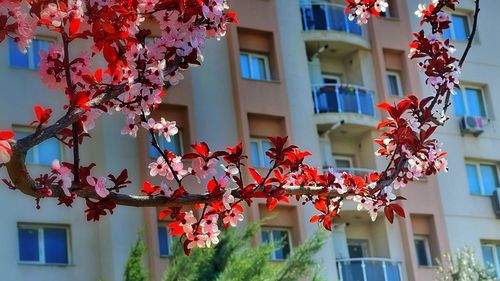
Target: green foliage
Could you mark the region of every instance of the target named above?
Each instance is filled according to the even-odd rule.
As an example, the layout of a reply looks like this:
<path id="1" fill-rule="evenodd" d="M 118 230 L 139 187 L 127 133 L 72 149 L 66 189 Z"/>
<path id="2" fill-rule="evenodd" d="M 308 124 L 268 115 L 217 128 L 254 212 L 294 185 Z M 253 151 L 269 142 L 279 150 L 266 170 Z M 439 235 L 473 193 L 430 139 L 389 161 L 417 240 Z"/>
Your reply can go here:
<path id="1" fill-rule="evenodd" d="M 224 231 L 217 246 L 209 249 L 194 249 L 189 257 L 185 256 L 179 244 L 174 247 L 174 253 L 170 265 L 165 273 L 163 281 L 271 281 L 295 281 L 303 277 L 315 275 L 312 280 L 321 281 L 315 273 L 315 263 L 312 259 L 313 255 L 318 252 L 324 243 L 327 235 L 322 231 L 310 238 L 301 245 L 295 248 L 289 257 L 285 262 L 272 262 L 268 259 L 275 248 L 271 245 L 262 245 L 255 247 L 250 247 L 250 241 L 260 230 L 260 225 L 252 224 L 245 228 L 231 228 Z"/>
<path id="2" fill-rule="evenodd" d="M 456 252 L 454 257 L 448 253 L 444 255 L 444 263 L 438 260 L 437 279 L 439 281 L 490 281 L 494 280 L 492 271 L 484 268 L 476 261 L 474 251 L 469 247 L 464 247 Z"/>
<path id="3" fill-rule="evenodd" d="M 140 234 L 137 240 L 131 248 L 129 256 L 125 267 L 124 276 L 124 281 L 148 281 L 148 275 L 147 271 L 144 266 L 143 261 L 144 255 L 146 250 L 142 234 Z"/>

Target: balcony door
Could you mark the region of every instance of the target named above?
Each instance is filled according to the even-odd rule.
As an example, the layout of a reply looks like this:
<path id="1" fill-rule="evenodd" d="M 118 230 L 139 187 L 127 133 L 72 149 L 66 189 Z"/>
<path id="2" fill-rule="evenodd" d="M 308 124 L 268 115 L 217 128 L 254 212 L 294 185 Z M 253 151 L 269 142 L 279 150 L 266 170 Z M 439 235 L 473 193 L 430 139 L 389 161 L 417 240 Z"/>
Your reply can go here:
<path id="1" fill-rule="evenodd" d="M 333 155 L 334 163 L 334 168 L 339 171 L 345 171 L 354 167 L 353 162 L 353 157 L 349 156 Z"/>
<path id="2" fill-rule="evenodd" d="M 348 242 L 348 246 L 349 256 L 351 259 L 358 258 L 365 258 L 369 256 L 369 253 L 368 240 L 362 239 L 348 239 L 347 244 Z"/>
<path id="3" fill-rule="evenodd" d="M 337 84 L 341 83 L 341 81 L 340 76 L 336 75 L 328 74 L 324 74 L 323 72 L 322 77 L 324 85 L 325 84 Z"/>

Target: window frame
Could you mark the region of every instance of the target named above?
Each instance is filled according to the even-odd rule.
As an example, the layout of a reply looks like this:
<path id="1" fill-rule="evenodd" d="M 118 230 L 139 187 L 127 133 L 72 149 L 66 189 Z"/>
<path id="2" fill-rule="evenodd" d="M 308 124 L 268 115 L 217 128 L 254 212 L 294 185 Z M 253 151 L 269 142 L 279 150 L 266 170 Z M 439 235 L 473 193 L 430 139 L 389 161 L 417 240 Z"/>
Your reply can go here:
<path id="1" fill-rule="evenodd" d="M 178 133 L 175 135 L 178 135 L 179 139 L 179 141 L 180 155 L 176 155 L 179 156 L 185 155 L 184 154 L 183 135 L 181 128 L 178 127 Z M 153 146 L 150 141 L 151 141 L 150 137 L 152 136 L 148 135 L 148 143 L 149 155 L 150 159 L 155 159 L 155 160 L 159 157 L 161 157 L 161 155 L 155 156 L 151 155 L 151 149 L 155 149 L 154 151 L 156 151 L 156 150 Z M 155 137 L 160 137 L 165 138 L 162 136 L 160 136 L 155 133 Z M 171 138 L 176 136 L 174 135 L 175 136 L 171 136 Z"/>
<path id="2" fill-rule="evenodd" d="M 9 50 L 7 51 L 8 57 L 8 64 L 9 68 L 20 69 L 25 69 L 29 70 L 38 71 L 39 69 L 38 65 L 35 65 L 34 60 L 35 62 L 35 55 L 40 55 L 34 53 L 34 49 L 32 48 L 33 44 L 33 41 L 37 40 L 42 41 L 47 41 L 51 44 L 53 44 L 57 43 L 57 39 L 52 37 L 47 36 L 43 36 L 37 35 L 38 36 L 34 36 L 32 41 L 29 46 L 25 55 L 29 56 L 28 57 L 28 66 L 24 67 L 12 65 L 10 61 L 12 53 L 10 48 L 6 48 Z"/>
<path id="3" fill-rule="evenodd" d="M 263 81 L 271 81 L 271 73 L 269 59 L 269 55 L 265 54 L 246 51 L 240 51 L 240 57 L 241 59 L 241 55 L 247 55 L 249 60 L 249 69 L 250 77 L 243 77 L 242 67 L 240 62 L 240 70 L 241 78 L 250 80 Z M 256 57 L 254 58 L 260 58 L 264 60 L 265 74 L 265 79 L 260 79 L 252 77 L 254 76 L 254 75 L 252 63 L 252 58 Z"/>
<path id="4" fill-rule="evenodd" d="M 293 252 L 292 238 L 290 229 L 283 227 L 262 227 L 261 232 L 261 238 L 262 236 L 262 232 L 268 232 L 271 243 L 275 242 L 273 234 L 273 231 L 286 231 L 287 233 L 289 249 L 290 249 L 289 254 L 289 255 Z M 270 258 L 271 261 L 276 261 L 280 262 L 285 261 L 288 257 L 284 259 L 278 258 L 276 258 L 276 251 L 273 251 Z"/>
<path id="5" fill-rule="evenodd" d="M 166 255 L 162 255 L 160 249 L 159 245 L 160 243 L 160 238 L 158 234 L 158 253 L 160 258 L 169 258 L 173 256 L 173 247 L 172 249 L 173 244 L 173 240 L 171 235 L 170 234 L 170 229 L 167 227 L 169 222 L 162 221 L 158 221 L 157 229 L 158 228 L 166 228 L 167 239 L 168 247 L 168 254 Z"/>
<path id="6" fill-rule="evenodd" d="M 492 162 L 472 161 L 466 160 L 465 163 L 465 168 L 467 164 L 468 165 L 474 165 L 476 169 L 476 172 L 478 176 L 479 182 L 478 182 L 481 194 L 476 194 L 471 192 L 469 184 L 467 183 L 469 189 L 469 193 L 470 195 L 481 196 L 492 196 L 488 194 L 485 194 L 483 180 L 480 167 L 483 165 L 493 166 L 496 167 L 497 182 L 499 182 L 500 184 L 500 173 L 499 175 L 500 169 L 497 163 Z M 467 180 L 469 180 L 467 170 L 466 171 Z M 497 188 L 500 187 L 499 185 Z"/>
<path id="7" fill-rule="evenodd" d="M 493 249 L 493 256 L 495 264 L 495 274 L 496 272 L 495 278 L 498 279 L 500 278 L 500 266 L 499 262 L 500 262 L 499 258 L 500 258 L 497 253 L 497 247 L 500 247 L 500 243 L 488 242 L 485 243 L 481 242 L 481 253 L 483 256 L 483 265 L 485 269 L 487 269 L 487 265 L 485 264 L 484 257 L 483 247 L 489 247 Z"/>
<path id="8" fill-rule="evenodd" d="M 490 115 L 487 106 L 486 101 L 486 97 L 485 92 L 483 87 L 470 85 L 464 85 L 461 87 L 457 87 L 453 90 L 458 91 L 460 91 L 460 94 L 462 99 L 462 103 L 464 106 L 464 111 L 465 111 L 463 116 L 457 114 L 455 108 L 455 115 L 461 117 L 470 116 L 474 117 L 489 118 Z M 466 93 L 467 89 L 475 90 L 479 91 L 481 96 L 481 100 L 483 104 L 485 115 L 486 116 L 475 116 L 471 114 L 466 96 Z"/>
<path id="9" fill-rule="evenodd" d="M 29 149 L 27 153 L 30 151 L 33 151 L 34 157 L 33 156 L 34 162 L 32 163 L 26 161 L 26 164 L 32 166 L 49 167 L 53 164 L 52 163 L 44 164 L 45 163 L 40 163 L 38 157 L 39 159 L 39 145 L 41 144 L 38 144 Z M 32 128 L 27 126 L 15 125 L 13 127 L 13 132 L 15 133 L 17 132 L 24 133 L 32 134 L 36 131 Z M 63 162 L 65 158 L 64 151 L 65 151 L 63 146 L 58 140 L 57 144 L 58 143 L 60 159 L 52 159 L 54 160 L 58 160 L 62 162 Z M 37 159 L 37 161 L 34 160 Z"/>
<path id="10" fill-rule="evenodd" d="M 401 74 L 399 71 L 395 70 L 386 70 L 386 81 L 387 85 L 388 89 L 388 95 L 392 97 L 403 97 L 404 95 L 402 80 Z M 387 82 L 389 82 L 389 76 L 394 76 L 396 79 L 396 83 L 397 91 L 398 91 L 397 95 L 392 95 L 390 92 L 389 84 Z"/>
<path id="11" fill-rule="evenodd" d="M 20 257 L 20 253 L 19 248 L 20 245 L 19 234 L 17 235 L 18 243 L 18 264 L 35 265 L 60 266 L 68 266 L 72 264 L 72 258 L 71 235 L 71 229 L 70 225 L 60 224 L 29 223 L 19 222 L 17 225 L 17 230 L 22 229 L 37 229 L 38 233 L 38 243 L 39 257 L 39 261 L 22 261 Z M 45 255 L 44 230 L 46 228 L 53 228 L 64 229 L 66 235 L 67 263 L 47 263 Z"/>
<path id="12" fill-rule="evenodd" d="M 337 169 L 352 169 L 355 167 L 354 164 L 354 157 L 352 156 L 344 155 L 332 154 L 332 156 L 334 164 L 334 168 Z M 351 167 L 346 168 L 340 167 L 342 168 L 338 168 L 336 164 L 337 159 L 338 160 L 344 161 L 348 161 L 350 166 Z"/>
<path id="13" fill-rule="evenodd" d="M 321 77 L 323 81 L 323 85 L 324 84 L 326 85 L 331 83 L 328 83 L 324 82 L 324 80 L 327 79 L 333 79 L 337 80 L 337 83 L 333 83 L 334 84 L 340 84 L 342 83 L 341 76 L 339 75 L 326 73 L 322 73 Z"/>
<path id="14" fill-rule="evenodd" d="M 432 255 L 431 253 L 429 240 L 429 236 L 425 235 L 414 235 L 414 246 L 417 259 L 416 258 L 418 266 L 423 267 L 432 267 L 433 265 Z M 418 259 L 417 248 L 416 250 L 415 242 L 416 240 L 420 240 L 424 242 L 424 248 L 426 252 L 426 257 L 428 261 L 429 264 L 427 265 L 423 265 L 419 264 Z"/>
<path id="15" fill-rule="evenodd" d="M 450 38 L 448 38 L 448 39 L 459 42 L 467 42 L 468 39 L 466 38 L 469 38 L 471 33 L 471 29 L 472 25 L 471 24 L 472 22 L 469 14 L 467 13 L 453 12 L 455 13 L 450 13 L 450 21 L 451 23 L 449 28 Z M 465 17 L 468 31 L 468 34 L 465 35 L 466 39 L 464 40 L 460 40 L 456 39 L 455 29 L 454 27 L 453 20 L 453 16 Z"/>
<path id="16" fill-rule="evenodd" d="M 269 168 L 273 166 L 270 164 L 265 164 L 267 163 L 266 159 L 270 159 L 265 155 L 266 151 L 263 150 L 263 144 L 261 144 L 265 141 L 268 142 L 272 144 L 267 138 L 263 138 L 254 137 L 250 138 L 250 148 L 251 150 L 251 146 L 252 142 L 256 142 L 258 146 L 258 149 L 257 147 L 260 157 L 259 166 L 254 167 L 257 168 Z M 253 156 L 250 150 L 250 153 L 251 157 L 253 157 Z M 253 163 L 253 159 L 251 159 L 252 161 L 252 165 Z"/>

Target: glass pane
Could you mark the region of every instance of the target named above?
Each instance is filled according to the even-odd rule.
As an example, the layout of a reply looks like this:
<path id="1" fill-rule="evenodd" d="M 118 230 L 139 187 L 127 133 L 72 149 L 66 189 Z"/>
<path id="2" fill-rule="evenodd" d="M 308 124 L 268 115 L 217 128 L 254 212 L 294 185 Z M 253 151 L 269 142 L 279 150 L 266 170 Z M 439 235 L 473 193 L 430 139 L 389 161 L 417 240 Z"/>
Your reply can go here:
<path id="1" fill-rule="evenodd" d="M 454 15 L 452 15 L 452 23 L 455 37 L 454 39 L 456 40 L 465 41 L 468 39 L 469 33 L 469 28 L 467 18 L 466 16 Z"/>
<path id="2" fill-rule="evenodd" d="M 44 228 L 44 238 L 45 260 L 46 263 L 67 264 L 68 262 L 68 254 L 66 234 L 66 229 L 62 228 Z"/>
<path id="3" fill-rule="evenodd" d="M 364 114 L 372 116 L 374 116 L 374 106 L 373 95 L 363 90 L 359 90 L 359 97 L 361 108 L 361 113 Z"/>
<path id="4" fill-rule="evenodd" d="M 253 167 L 260 167 L 261 165 L 261 154 L 259 150 L 259 147 L 258 142 L 252 141 L 251 144 L 251 155 L 252 163 Z"/>
<path id="5" fill-rule="evenodd" d="M 266 153 L 269 149 L 273 147 L 272 143 L 268 141 L 262 141 L 262 158 L 264 162 L 264 167 L 271 167 L 272 165 L 269 161 L 269 157 L 267 157 Z"/>
<path id="6" fill-rule="evenodd" d="M 430 265 L 430 260 L 429 262 L 427 252 L 425 240 L 421 239 L 415 239 L 414 242 L 417 256 L 418 262 L 418 264 L 422 266 L 426 266 Z"/>
<path id="7" fill-rule="evenodd" d="M 351 162 L 349 160 L 343 159 L 335 159 L 335 164 L 336 168 L 352 168 L 351 166 Z"/>
<path id="8" fill-rule="evenodd" d="M 462 91 L 461 89 L 455 89 L 454 93 L 455 93 L 452 97 L 453 100 L 452 101 L 454 105 L 455 113 L 458 116 L 464 116 L 465 114 L 465 108 L 463 96 Z"/>
<path id="9" fill-rule="evenodd" d="M 252 77 L 253 79 L 262 80 L 267 80 L 267 71 L 265 61 L 263 58 L 257 57 L 252 57 Z"/>
<path id="10" fill-rule="evenodd" d="M 343 87 L 339 89 L 340 91 L 340 96 L 342 112 L 358 112 L 358 106 L 355 91 L 355 89 L 351 87 Z"/>
<path id="11" fill-rule="evenodd" d="M 387 279 L 387 280 L 394 281 L 402 281 L 400 278 L 400 269 L 398 265 L 399 264 L 394 263 L 392 264 L 388 263 L 387 265 L 386 263 Z"/>
<path id="12" fill-rule="evenodd" d="M 251 78 L 250 70 L 250 66 L 249 57 L 247 54 L 240 54 L 240 60 L 241 74 L 243 78 Z"/>
<path id="13" fill-rule="evenodd" d="M 25 54 L 21 52 L 18 48 L 17 44 L 13 39 L 9 37 L 8 43 L 9 51 L 9 62 L 10 66 L 24 68 L 29 68 L 29 57 L 27 53 Z"/>
<path id="14" fill-rule="evenodd" d="M 451 36 L 450 29 L 447 29 L 443 31 L 443 38 L 446 39 L 451 39 Z"/>
<path id="15" fill-rule="evenodd" d="M 290 253 L 290 249 L 288 233 L 287 231 L 278 230 L 274 230 L 273 233 L 273 241 L 275 244 L 280 246 L 280 248 L 275 251 L 275 258 L 278 259 L 286 259 Z"/>
<path id="16" fill-rule="evenodd" d="M 473 194 L 481 194 L 481 192 L 479 182 L 479 174 L 478 176 L 476 165 L 470 164 L 466 164 L 466 169 L 469 187 L 470 193 Z"/>
<path id="17" fill-rule="evenodd" d="M 47 165 L 51 165 L 52 161 L 56 159 L 61 159 L 61 150 L 60 145 L 58 140 L 54 138 L 45 141 L 37 146 L 37 148 L 38 160 L 36 164 Z"/>
<path id="18" fill-rule="evenodd" d="M 338 100 L 337 97 L 336 90 L 336 86 L 331 85 L 333 86 L 326 86 L 322 87 L 317 90 L 318 108 L 319 113 L 324 112 L 339 112 Z"/>
<path id="19" fill-rule="evenodd" d="M 485 267 L 493 271 L 495 273 L 492 275 L 496 276 L 496 263 L 494 257 L 494 251 L 493 253 L 494 248 L 492 246 L 488 245 L 483 245 L 481 246 L 484 264 Z"/>
<path id="20" fill-rule="evenodd" d="M 316 5 L 312 5 L 312 11 L 313 23 L 311 27 L 313 27 L 310 29 L 319 30 L 326 30 L 327 28 L 327 22 L 325 5 L 321 5 L 315 4 Z"/>
<path id="21" fill-rule="evenodd" d="M 476 89 L 470 89 L 468 88 L 464 91 L 466 91 L 467 103 L 469 111 L 468 113 L 473 116 L 479 116 L 486 117 L 486 115 L 484 103 L 482 95 L 480 90 Z"/>
<path id="22" fill-rule="evenodd" d="M 352 261 L 350 262 L 341 262 L 342 269 L 341 270 L 342 280 L 345 281 L 364 281 L 362 265 L 360 261 Z"/>
<path id="23" fill-rule="evenodd" d="M 398 96 L 400 95 L 397 81 L 397 76 L 390 74 L 388 74 L 387 77 L 387 82 L 389 94 L 391 96 Z"/>
<path id="24" fill-rule="evenodd" d="M 480 167 L 482 181 L 483 187 L 483 194 L 486 195 L 492 195 L 494 190 L 498 187 L 499 187 L 497 171 L 497 167 L 494 165 L 489 165 L 481 164 Z"/>
<path id="25" fill-rule="evenodd" d="M 40 259 L 39 255 L 38 234 L 38 229 L 34 228 L 18 228 L 19 250 L 19 255 L 20 261 L 31 262 L 38 262 Z"/>
<path id="26" fill-rule="evenodd" d="M 261 231 L 261 238 L 263 243 L 269 243 L 270 241 L 270 235 L 268 234 L 271 234 L 267 231 Z"/>
<path id="27" fill-rule="evenodd" d="M 330 29 L 336 30 L 339 31 L 347 31 L 346 24 L 345 15 L 343 9 L 337 8 L 339 7 L 330 6 L 328 9 L 328 15 L 329 19 L 328 20 L 330 25 Z M 327 7 L 329 6 L 324 5 Z"/>
<path id="28" fill-rule="evenodd" d="M 167 228 L 164 226 L 160 226 L 159 225 L 158 230 L 159 250 L 160 256 L 169 256 L 170 254 L 170 246 Z"/>
<path id="29" fill-rule="evenodd" d="M 381 262 L 375 261 L 365 261 L 366 278 L 367 276 L 366 281 L 384 281 L 385 279 L 384 274 L 384 270 Z"/>
<path id="30" fill-rule="evenodd" d="M 40 51 L 43 50 L 47 52 L 48 52 L 48 48 L 49 46 L 52 42 L 45 40 L 36 39 L 34 40 L 33 41 L 33 46 L 32 50 L 30 50 L 33 54 L 33 67 L 36 69 L 40 68 L 39 67 L 40 55 Z"/>

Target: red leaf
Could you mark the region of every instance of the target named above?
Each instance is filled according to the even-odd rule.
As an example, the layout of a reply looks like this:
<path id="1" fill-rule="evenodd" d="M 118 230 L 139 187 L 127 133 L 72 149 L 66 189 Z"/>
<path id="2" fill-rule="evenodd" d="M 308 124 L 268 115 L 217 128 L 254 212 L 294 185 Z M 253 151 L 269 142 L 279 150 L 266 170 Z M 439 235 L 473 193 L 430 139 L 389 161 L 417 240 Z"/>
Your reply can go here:
<path id="1" fill-rule="evenodd" d="M 403 208 L 398 204 L 391 204 L 392 208 L 397 215 L 401 217 L 405 218 L 405 212 Z"/>
<path id="2" fill-rule="evenodd" d="M 384 213 L 389 222 L 392 224 L 394 220 L 394 215 L 393 210 L 391 206 L 391 205 L 384 207 Z"/>
<path id="3" fill-rule="evenodd" d="M 52 113 L 52 109 L 49 108 L 45 109 L 44 109 L 38 105 L 35 105 L 33 109 L 35 114 L 36 120 L 31 123 L 31 125 L 39 123 L 40 125 L 47 124 L 49 119 L 50 119 Z"/>
<path id="4" fill-rule="evenodd" d="M 100 68 L 96 70 L 94 76 L 95 78 L 98 83 L 102 82 L 102 74 L 103 72 L 101 68 Z"/>
<path id="5" fill-rule="evenodd" d="M 79 18 L 75 18 L 71 20 L 69 28 L 69 32 L 70 36 L 71 36 L 76 33 L 77 33 L 81 22 Z"/>
<path id="6" fill-rule="evenodd" d="M 15 134 L 13 132 L 9 131 L 0 131 L 0 140 L 9 140 L 14 138 L 15 136 Z"/>
<path id="7" fill-rule="evenodd" d="M 116 31 L 113 25 L 112 25 L 108 23 L 104 23 L 103 26 L 103 30 L 107 32 L 107 33 L 114 34 Z"/>
<path id="8" fill-rule="evenodd" d="M 266 199 L 266 205 L 269 211 L 271 211 L 277 206 L 278 202 L 278 200 L 276 198 L 270 197 Z"/>
<path id="9" fill-rule="evenodd" d="M 320 215 L 315 215 L 311 217 L 310 222 L 310 223 L 314 223 L 318 222 L 319 218 L 320 220 Z"/>
<path id="10" fill-rule="evenodd" d="M 104 45 L 103 52 L 104 57 L 106 61 L 110 64 L 116 64 L 117 59 L 118 61 L 118 56 L 117 52 L 115 48 L 109 45 Z"/>
<path id="11" fill-rule="evenodd" d="M 205 157 L 205 158 L 209 156 L 209 149 L 208 145 L 204 142 L 200 142 L 202 143 L 192 145 L 192 147 L 200 156 Z"/>
<path id="12" fill-rule="evenodd" d="M 251 167 L 247 169 L 249 170 L 250 174 L 255 181 L 260 184 L 261 182 L 262 184 L 263 178 L 258 172 L 258 171 L 253 168 L 252 169 Z"/>
<path id="13" fill-rule="evenodd" d="M 325 216 L 324 220 L 323 221 L 323 225 L 326 230 L 330 231 L 332 230 L 331 227 L 332 227 L 331 218 L 330 216 Z"/>
<path id="14" fill-rule="evenodd" d="M 150 183 L 146 181 L 144 181 L 143 185 L 143 189 L 142 187 L 141 192 L 147 194 L 148 196 L 152 196 L 152 195 L 160 190 L 160 187 L 156 186 L 154 186 Z"/>

